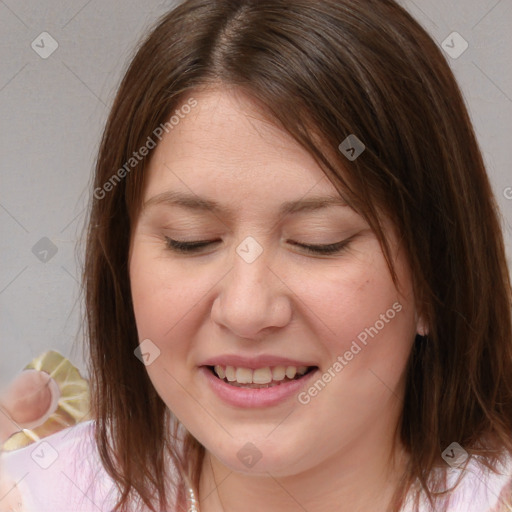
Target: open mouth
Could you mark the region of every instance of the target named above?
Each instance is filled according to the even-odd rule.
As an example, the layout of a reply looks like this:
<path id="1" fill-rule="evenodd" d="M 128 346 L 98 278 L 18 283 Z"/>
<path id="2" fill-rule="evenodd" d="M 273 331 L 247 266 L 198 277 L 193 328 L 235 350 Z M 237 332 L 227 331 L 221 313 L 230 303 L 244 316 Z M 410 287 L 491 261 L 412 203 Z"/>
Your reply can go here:
<path id="1" fill-rule="evenodd" d="M 294 380 L 299 380 L 317 369 L 317 366 L 304 367 L 280 366 L 260 368 L 254 370 L 246 368 L 237 368 L 230 366 L 217 366 L 207 366 L 208 370 L 217 378 L 222 381 L 231 386 L 252 389 L 263 389 L 281 385 Z"/>

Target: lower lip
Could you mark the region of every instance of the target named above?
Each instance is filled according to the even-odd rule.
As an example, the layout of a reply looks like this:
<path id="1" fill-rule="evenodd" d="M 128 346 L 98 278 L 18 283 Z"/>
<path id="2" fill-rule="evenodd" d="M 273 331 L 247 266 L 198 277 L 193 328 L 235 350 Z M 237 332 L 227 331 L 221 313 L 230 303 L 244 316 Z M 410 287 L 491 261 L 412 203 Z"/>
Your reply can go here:
<path id="1" fill-rule="evenodd" d="M 272 387 L 258 389 L 238 387 L 228 384 L 216 376 L 205 366 L 199 368 L 200 372 L 204 375 L 210 387 L 218 397 L 227 403 L 236 407 L 251 408 L 259 408 L 273 406 L 281 403 L 293 396 L 298 394 L 301 390 L 313 377 L 317 373 L 318 369 L 314 370 L 297 380 L 288 381 Z"/>

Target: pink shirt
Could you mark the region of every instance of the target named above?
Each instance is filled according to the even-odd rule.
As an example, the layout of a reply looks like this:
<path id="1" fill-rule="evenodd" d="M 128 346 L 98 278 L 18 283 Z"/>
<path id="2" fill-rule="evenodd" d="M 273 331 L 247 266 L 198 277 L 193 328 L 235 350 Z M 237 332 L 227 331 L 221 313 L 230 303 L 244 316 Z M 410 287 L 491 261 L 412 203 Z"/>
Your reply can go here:
<path id="1" fill-rule="evenodd" d="M 110 478 L 101 465 L 94 441 L 94 421 L 81 422 L 75 426 L 58 432 L 24 448 L 2 454 L 2 476 L 17 484 L 23 505 L 20 510 L 24 512 L 88 512 L 109 511 L 114 507 L 116 491 Z"/>
<path id="2" fill-rule="evenodd" d="M 94 440 L 94 421 L 87 421 L 52 435 L 34 444 L 15 451 L 3 453 L 0 459 L 2 482 L 0 486 L 0 511 L 46 512 L 86 512 L 111 511 L 114 507 L 117 490 L 101 464 Z M 466 471 L 463 479 L 450 498 L 449 512 L 493 512 L 500 509 L 499 495 L 512 476 L 512 463 L 502 470 L 503 475 L 488 474 L 474 460 Z M 22 504 L 21 508 L 7 508 L 7 500 L 18 502 L 14 499 L 16 491 L 10 490 L 16 482 Z M 454 482 L 459 470 L 450 469 L 449 482 Z M 402 511 L 412 512 L 409 501 Z M 142 512 L 144 508 L 139 505 L 133 509 Z M 429 509 L 423 504 L 420 510 L 425 512 Z"/>

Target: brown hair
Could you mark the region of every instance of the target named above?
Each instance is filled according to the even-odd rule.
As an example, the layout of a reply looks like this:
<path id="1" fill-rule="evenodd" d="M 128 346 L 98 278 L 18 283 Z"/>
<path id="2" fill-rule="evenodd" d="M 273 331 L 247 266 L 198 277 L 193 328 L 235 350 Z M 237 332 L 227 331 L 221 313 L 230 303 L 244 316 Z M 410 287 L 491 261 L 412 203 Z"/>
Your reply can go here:
<path id="1" fill-rule="evenodd" d="M 336 188 L 368 222 L 378 237 L 395 283 L 396 278 L 381 220 L 385 213 L 395 226 L 409 259 L 417 304 L 429 327 L 428 338 L 417 336 L 409 360 L 402 417 L 397 429 L 411 460 L 394 497 L 392 510 L 397 512 L 412 485 L 425 492 L 433 506 L 445 482 L 445 471 L 435 478 L 436 469 L 448 468 L 440 454 L 454 440 L 491 470 L 512 451 L 512 365 L 511 290 L 498 212 L 475 135 L 458 86 L 442 52 L 418 23 L 392 0 L 188 0 L 163 17 L 139 47 L 121 83 L 105 129 L 96 166 L 95 190 L 103 190 L 108 181 L 195 90 L 219 83 L 245 91 L 279 125 L 312 154 Z M 84 270 L 92 395 L 96 419 L 96 440 L 104 467 L 117 483 L 121 496 L 116 510 L 124 510 L 135 495 L 154 511 L 168 505 L 166 452 L 183 471 L 188 471 L 197 489 L 204 448 L 186 432 L 182 452 L 174 441 L 178 424 L 152 386 L 145 368 L 132 353 L 139 344 L 131 300 L 128 261 L 131 226 L 140 206 L 147 157 L 92 202 Z M 348 161 L 337 148 L 349 134 L 355 134 L 367 147 L 359 159 Z"/>

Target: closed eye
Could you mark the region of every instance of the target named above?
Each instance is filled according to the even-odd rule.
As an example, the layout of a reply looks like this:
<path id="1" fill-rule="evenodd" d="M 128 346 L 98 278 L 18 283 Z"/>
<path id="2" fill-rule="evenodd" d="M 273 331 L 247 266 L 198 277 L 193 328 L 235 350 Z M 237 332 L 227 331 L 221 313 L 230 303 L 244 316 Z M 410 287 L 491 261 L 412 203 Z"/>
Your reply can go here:
<path id="1" fill-rule="evenodd" d="M 176 240 L 166 236 L 165 238 L 167 248 L 178 253 L 195 253 L 199 252 L 210 245 L 220 242 L 222 240 L 208 240 L 184 241 Z M 289 241 L 291 244 L 299 247 L 307 252 L 315 254 L 329 255 L 339 253 L 346 248 L 350 241 L 350 238 L 336 243 L 319 245 L 305 244 L 294 241 Z"/>
<path id="2" fill-rule="evenodd" d="M 173 251 L 185 253 L 198 252 L 202 249 L 212 244 L 220 241 L 221 240 L 191 241 L 190 242 L 175 240 L 170 238 L 166 236 L 165 238 L 167 247 Z"/>
<path id="3" fill-rule="evenodd" d="M 293 245 L 298 246 L 308 252 L 316 254 L 322 254 L 327 255 L 340 253 L 344 249 L 345 249 L 349 242 L 349 240 L 344 240 L 336 243 L 320 245 L 302 244 L 298 242 L 290 241 Z"/>

